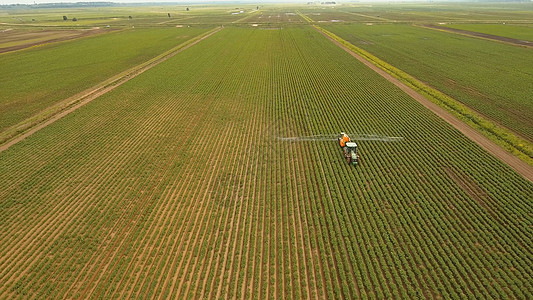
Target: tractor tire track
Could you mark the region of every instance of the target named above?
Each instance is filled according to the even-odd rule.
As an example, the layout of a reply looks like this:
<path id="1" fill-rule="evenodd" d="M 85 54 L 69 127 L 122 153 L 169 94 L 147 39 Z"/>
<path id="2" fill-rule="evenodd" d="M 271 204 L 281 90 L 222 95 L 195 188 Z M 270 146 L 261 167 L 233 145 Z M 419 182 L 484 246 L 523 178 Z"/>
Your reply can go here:
<path id="1" fill-rule="evenodd" d="M 518 39 L 501 36 L 471 31 L 460 29 L 453 28 L 442 26 L 428 24 L 426 25 L 417 25 L 420 27 L 439 31 L 443 31 L 456 34 L 488 40 L 500 42 L 517 46 L 520 46 L 529 48 L 533 48 L 533 41 L 522 40 Z"/>
<path id="2" fill-rule="evenodd" d="M 197 212 L 195 218 L 189 225 L 196 229 L 191 231 L 186 242 L 186 249 L 182 252 L 191 254 L 187 259 L 185 256 L 176 269 L 180 270 L 184 270 L 184 276 L 191 275 L 187 273 L 191 265 L 192 256 L 194 251 L 193 247 L 199 243 L 198 239 L 200 238 L 201 228 L 196 225 L 204 223 L 204 218 L 209 214 L 207 210 L 208 206 L 206 202 L 213 197 L 213 190 L 216 183 L 216 176 L 217 172 L 211 172 L 208 179 L 201 196 L 199 195 L 201 199 L 197 199 L 196 203 L 200 203 L 203 207 L 199 210 L 195 209 Z M 221 135 L 225 138 L 219 142 L 224 146 L 222 151 L 220 151 L 216 157 L 212 158 L 214 170 L 219 170 L 219 165 L 223 164 L 224 159 L 227 148 L 228 138 L 234 130 L 233 126 L 224 129 Z M 173 297 L 185 297 L 181 294 L 185 284 L 189 285 L 184 278 L 181 279 L 176 288 L 176 293 Z M 173 291 L 176 284 L 174 281 L 171 290 Z M 205 236 L 201 235 L 202 243 Z M 198 221 L 201 216 L 202 220 Z M 224 212 L 221 217 L 225 214 Z M 207 171 L 206 167 L 205 171 Z"/>
<path id="3" fill-rule="evenodd" d="M 258 162 L 252 163 L 252 159 L 258 157 L 253 154 L 253 148 L 249 147 L 246 155 L 248 158 L 246 165 L 247 167 L 244 167 L 244 177 L 242 191 L 247 193 L 239 198 L 242 200 L 246 200 L 246 206 L 244 210 L 244 214 L 240 214 L 244 220 L 242 220 L 244 224 L 242 230 L 238 251 L 238 260 L 236 270 L 236 280 L 237 284 L 233 285 L 234 293 L 235 293 L 234 297 L 238 298 L 239 284 L 239 273 L 244 256 L 243 252 L 250 246 L 247 242 L 247 248 L 244 248 L 246 237 L 245 236 L 247 220 L 249 224 L 248 218 L 252 218 L 250 209 L 251 205 L 250 202 L 254 200 L 251 196 L 253 189 L 254 170 L 249 168 L 252 165 L 257 165 Z M 257 133 L 258 121 L 259 119 L 257 109 L 253 111 L 253 116 L 252 120 L 254 120 L 250 125 L 250 132 L 247 136 L 251 136 L 255 137 Z M 236 250 L 234 246 L 232 257 L 236 256 Z M 233 271 L 234 267 L 232 263 L 230 270 L 230 275 Z M 242 281 L 242 288 L 245 288 L 245 281 Z M 249 261 L 245 260 L 246 264 L 245 267 L 247 267 Z M 244 298 L 244 292 L 239 296 Z M 250 239 L 250 235 L 248 235 L 248 240 Z M 237 244 L 237 237 L 235 244 Z M 240 222 L 241 217 L 239 219 Z M 251 225 L 249 225 L 250 229 Z M 229 293 L 231 293 L 230 289 Z"/>
<path id="4" fill-rule="evenodd" d="M 222 185 L 216 181 L 214 185 L 215 193 L 209 196 L 205 201 L 212 203 L 213 206 L 224 206 L 224 202 L 230 204 L 230 201 L 233 197 L 234 189 L 224 188 L 224 190 L 217 193 L 216 188 Z M 221 228 L 222 224 L 233 227 L 235 214 L 237 209 L 237 200 L 232 207 L 225 208 L 217 222 L 210 221 L 208 228 Z M 207 254 L 202 258 L 198 255 L 192 265 L 192 270 L 195 270 L 198 277 L 194 283 L 195 285 L 192 297 L 197 298 L 196 294 L 200 285 L 201 276 L 206 267 L 206 259 L 209 259 Z M 230 170 L 229 174 L 234 174 L 238 173 L 235 169 L 238 164 L 237 162 L 238 156 L 238 150 L 236 150 L 230 154 L 232 156 L 225 155 L 227 158 L 217 170 L 217 175 L 222 174 L 228 169 Z M 217 231 L 216 235 L 210 235 L 207 228 L 203 233 L 202 240 L 198 243 L 194 243 L 201 245 L 217 245 L 220 231 Z M 231 148 L 232 137 L 236 136 L 238 131 L 235 123 L 231 121 L 225 125 L 227 126 L 231 126 L 231 130 L 227 132 L 230 136 L 230 139 L 226 140 L 225 148 Z M 212 256 L 217 250 L 222 252 L 222 249 L 213 248 L 208 263 L 207 263 L 209 271 L 214 260 Z M 184 293 L 185 297 L 189 297 L 191 282 L 189 282 Z M 216 203 L 216 196 L 221 194 L 223 203 Z M 210 216 L 211 212 L 207 210 L 204 215 L 211 220 Z M 206 272 L 205 283 L 208 280 L 210 272 Z M 223 230 L 223 232 L 227 232 L 231 235 L 234 230 Z M 233 103 L 231 109 L 232 111 L 236 111 L 235 103 Z M 240 137 L 240 144 L 242 144 L 245 139 Z M 223 215 L 225 215 L 224 221 L 221 220 Z M 222 234 L 221 241 L 224 241 L 224 237 Z M 243 147 L 237 146 L 236 149 L 239 149 Z M 232 216 L 230 221 L 229 219 L 231 214 Z M 230 163 L 230 157 L 232 161 Z"/>
<path id="5" fill-rule="evenodd" d="M 138 247 L 133 257 L 147 257 L 146 251 L 150 248 L 150 239 L 154 240 L 154 233 L 158 231 L 155 229 L 159 226 L 163 226 L 169 219 L 174 219 L 177 212 L 177 210 L 171 210 L 172 203 L 174 205 L 173 199 L 174 191 L 168 190 L 163 198 L 167 205 L 161 205 L 159 211 L 155 210 L 156 215 L 163 215 L 166 217 L 159 222 L 153 222 L 148 232 L 152 232 L 152 234 L 147 235 L 143 240 L 138 242 L 141 245 L 145 245 L 144 248 Z M 207 106 L 202 110 L 198 110 L 194 119 L 189 123 L 190 125 L 183 131 L 186 132 L 185 137 L 189 137 L 185 141 L 181 142 L 179 147 L 174 151 L 177 153 L 184 151 L 188 140 L 197 135 L 193 135 L 193 131 L 197 129 L 193 124 L 198 124 L 198 121 L 201 120 L 207 111 Z M 136 264 L 131 263 L 126 269 L 126 274 L 138 267 L 140 267 L 141 261 Z M 193 105 L 191 104 L 197 101 L 191 101 L 183 111 L 179 118 L 181 119 L 186 114 L 185 112 L 190 110 Z M 135 277 L 131 286 L 136 286 L 141 275 L 139 272 Z M 176 186 L 179 176 L 176 177 L 172 186 Z M 159 240 L 163 233 L 159 231 L 158 236 L 155 240 Z M 123 283 L 124 279 L 123 277 L 118 284 L 120 287 Z M 159 251 L 164 243 L 161 243 L 159 247 L 154 250 Z M 143 254 L 141 255 L 137 254 L 142 248 Z M 147 268 L 151 269 L 155 262 Z M 180 110 L 173 107 L 172 111 Z M 128 298 L 133 297 L 129 293 Z M 141 287 L 144 283 L 144 280 L 141 284 Z M 163 257 L 167 257 L 165 254 Z"/>
<path id="6" fill-rule="evenodd" d="M 132 224 L 136 224 L 142 220 L 143 213 L 150 204 L 155 192 L 162 186 L 162 179 L 168 174 L 172 161 L 172 157 L 158 163 L 161 171 L 154 174 L 148 178 L 146 188 L 141 191 L 142 196 L 138 199 L 131 209 L 127 209 L 121 217 L 116 223 L 119 235 L 125 237 L 103 249 L 98 257 L 99 264 L 93 264 L 91 269 L 89 269 L 89 273 L 96 273 L 89 278 L 87 286 L 81 293 L 86 296 L 90 297 L 95 293 L 98 286 L 103 281 L 103 277 L 106 272 L 111 266 L 116 257 L 120 255 L 121 251 L 130 239 L 134 239 L 133 235 L 135 228 Z M 154 127 L 158 125 L 155 118 L 148 131 L 152 131 Z M 98 273 L 92 271 L 96 269 L 101 271 Z M 145 193 L 143 191 L 150 191 Z"/>
<path id="7" fill-rule="evenodd" d="M 250 188 L 248 186 L 249 174 L 248 170 L 249 163 L 254 155 L 253 151 L 253 147 L 247 147 L 248 141 L 246 137 L 251 137 L 255 141 L 256 128 L 257 112 L 255 111 L 251 113 L 255 116 L 242 127 L 247 129 L 246 133 L 243 136 L 239 138 L 240 140 L 238 149 L 242 149 L 244 155 L 247 159 L 248 163 L 242 164 L 239 172 L 238 181 L 239 187 L 233 189 L 231 198 L 235 199 L 235 205 L 239 204 L 239 212 L 237 216 L 237 223 L 234 227 L 235 211 L 232 221 L 229 223 L 233 226 L 229 234 L 234 233 L 234 240 L 228 244 L 224 255 L 224 259 L 227 260 L 230 245 L 232 245 L 231 253 L 230 257 L 232 258 L 229 264 L 229 269 L 227 273 L 228 278 L 225 287 L 225 292 L 227 298 L 232 292 L 231 288 L 235 288 L 237 291 L 237 284 L 232 284 L 232 275 L 234 270 L 234 266 L 237 255 L 236 254 L 237 244 L 241 245 L 238 253 L 242 253 L 242 248 L 244 237 L 241 238 L 239 244 L 239 232 L 241 229 L 241 222 L 249 216 L 246 213 L 243 217 L 242 211 L 244 204 L 242 203 L 244 200 L 248 200 L 244 195 L 240 195 L 239 191 L 242 193 Z M 245 83 L 243 82 L 238 94 L 241 95 Z M 245 110 L 238 113 L 241 114 L 249 114 Z M 246 201 L 246 211 L 247 211 L 249 201 Z M 239 153 L 234 158 L 239 159 Z M 239 258 L 238 265 L 240 265 L 241 260 Z M 243 254 L 239 254 L 238 257 L 240 258 Z M 237 111 L 237 107 L 233 108 Z M 237 271 L 238 274 L 239 267 Z"/>
<path id="8" fill-rule="evenodd" d="M 43 254 L 40 249 L 44 249 L 45 246 L 54 242 L 57 238 L 59 233 L 69 226 L 71 221 L 76 220 L 79 214 L 91 207 L 90 201 L 84 204 L 77 202 L 71 202 L 65 207 L 64 203 L 58 203 L 49 214 L 50 217 L 46 219 L 42 223 L 45 228 L 39 227 L 32 230 L 26 236 L 28 240 L 32 239 L 27 245 L 22 238 L 18 243 L 24 243 L 23 247 L 33 247 L 33 245 L 38 244 L 32 252 L 30 252 L 37 256 L 32 256 L 32 261 L 36 262 Z M 109 166 L 112 162 L 109 156 L 107 163 L 103 163 L 90 174 L 85 174 L 85 178 L 92 178 L 90 176 L 99 174 L 98 178 L 104 178 L 108 173 L 110 169 L 104 170 L 104 166 Z M 58 220 L 63 220 L 62 224 L 56 227 L 52 233 L 48 230 L 54 227 Z M 19 258 L 6 260 L 12 263 L 23 261 Z M 72 191 L 71 193 L 65 196 L 65 199 L 69 199 L 77 191 Z M 31 264 L 21 273 L 23 274 L 27 272 L 32 264 Z M 114 159 L 114 163 L 119 165 L 122 161 Z M 11 247 L 11 249 L 18 249 L 21 245 Z M 89 199 L 94 199 L 95 195 L 93 192 Z M 13 278 L 13 274 L 10 280 L 16 280 L 19 276 Z M 31 235 L 34 232 L 38 232 L 36 237 Z M 86 181 L 82 181 L 81 186 Z M 86 191 L 91 190 L 88 187 Z M 46 239 L 43 241 L 38 239 Z"/>

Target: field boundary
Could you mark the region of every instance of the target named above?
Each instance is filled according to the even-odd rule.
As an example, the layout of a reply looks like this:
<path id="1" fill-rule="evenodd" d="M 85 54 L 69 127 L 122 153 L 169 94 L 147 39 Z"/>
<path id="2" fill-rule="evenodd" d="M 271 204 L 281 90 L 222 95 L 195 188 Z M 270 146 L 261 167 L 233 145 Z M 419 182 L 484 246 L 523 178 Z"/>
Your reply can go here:
<path id="1" fill-rule="evenodd" d="M 314 23 L 314 20 L 313 20 L 309 17 L 305 15 L 298 10 L 296 11 L 297 15 L 298 15 L 303 19 L 309 23 Z"/>
<path id="2" fill-rule="evenodd" d="M 477 38 L 486 40 L 499 42 L 511 45 L 524 47 L 529 48 L 533 48 L 533 42 L 525 40 L 523 40 L 501 36 L 472 31 L 441 26 L 435 25 L 427 24 L 425 25 L 413 25 L 415 26 L 427 29 L 450 33 L 457 34 L 464 36 Z"/>
<path id="3" fill-rule="evenodd" d="M 463 115 L 457 116 L 457 110 L 451 110 L 440 101 L 434 96 L 426 98 L 427 92 L 432 92 L 415 85 L 411 82 L 401 77 L 396 73 L 375 61 L 379 59 L 347 42 L 330 32 L 315 25 L 313 27 L 331 41 L 380 75 L 401 89 L 414 99 L 423 105 L 484 149 L 500 160 L 505 163 L 528 180 L 533 182 L 533 169 L 530 164 L 532 160 L 530 157 L 528 162 L 505 149 L 484 134 L 484 132 L 477 126 L 471 126 L 471 122 L 465 123 L 462 119 Z M 403 74 L 408 75 L 397 69 L 390 66 Z M 369 59 L 367 54 L 376 59 Z M 411 76 L 410 79 L 418 81 Z M 430 89 L 429 87 L 423 87 Z M 432 102 L 428 98 L 433 100 Z"/>
<path id="4" fill-rule="evenodd" d="M 218 27 L 203 34 L 197 36 L 147 61 L 118 74 L 90 88 L 64 100 L 21 122 L 11 127 L 0 133 L 0 153 L 36 132 L 99 97 L 109 92 L 146 71 L 194 45 L 223 29 L 223 27 Z"/>

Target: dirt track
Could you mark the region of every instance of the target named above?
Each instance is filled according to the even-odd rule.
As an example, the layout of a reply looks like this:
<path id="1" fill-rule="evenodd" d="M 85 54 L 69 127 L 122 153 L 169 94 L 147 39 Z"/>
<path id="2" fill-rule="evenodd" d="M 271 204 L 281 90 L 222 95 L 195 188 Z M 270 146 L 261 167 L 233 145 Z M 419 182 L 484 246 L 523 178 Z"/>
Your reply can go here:
<path id="1" fill-rule="evenodd" d="M 96 28 L 94 29 L 84 30 L 68 31 L 71 32 L 76 32 L 76 34 L 63 36 L 64 37 L 59 37 L 35 42 L 31 42 L 23 44 L 8 47 L 0 48 L 0 53 L 4 53 L 9 52 L 20 50 L 36 46 L 52 43 L 70 40 L 86 37 L 107 32 L 115 31 L 118 29 L 109 29 L 105 30 L 105 29 Z"/>
<path id="2" fill-rule="evenodd" d="M 109 92 L 117 87 L 141 74 L 162 62 L 163 62 L 184 50 L 196 44 L 223 29 L 223 27 L 221 27 L 216 30 L 185 46 L 170 51 L 166 54 L 148 63 L 144 63 L 129 70 L 106 84 L 100 84 L 96 86 L 88 92 L 81 95 L 72 101 L 70 102 L 75 104 L 64 110 L 60 111 L 45 121 L 34 126 L 29 130 L 20 135 L 8 142 L 0 146 L 0 152 L 6 150 L 13 145 L 21 141 L 30 136 L 34 133 L 58 120 L 95 99 Z"/>
<path id="3" fill-rule="evenodd" d="M 422 25 L 422 27 L 433 29 L 446 31 L 454 33 L 476 37 L 493 40 L 526 47 L 533 48 L 533 42 L 524 40 L 522 40 L 506 37 L 482 33 L 470 31 L 458 29 L 434 25 Z"/>
<path id="4" fill-rule="evenodd" d="M 320 33 L 364 64 L 389 81 L 398 87 L 414 99 L 423 105 L 462 133 L 491 154 L 508 165 L 518 173 L 533 183 L 533 168 L 526 163 L 505 150 L 474 129 L 470 127 L 447 111 L 436 104 L 430 101 L 420 94 L 406 85 L 396 78 L 384 71 L 338 42 L 332 39 L 317 29 Z"/>

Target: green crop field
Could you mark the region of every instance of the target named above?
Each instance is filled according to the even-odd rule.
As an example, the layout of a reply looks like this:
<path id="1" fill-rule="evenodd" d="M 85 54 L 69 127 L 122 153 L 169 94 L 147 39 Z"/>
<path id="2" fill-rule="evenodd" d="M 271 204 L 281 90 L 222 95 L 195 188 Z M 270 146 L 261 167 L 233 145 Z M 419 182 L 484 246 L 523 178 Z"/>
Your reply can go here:
<path id="1" fill-rule="evenodd" d="M 433 23 L 437 22 L 500 23 L 504 22 L 511 23 L 531 24 L 533 21 L 533 4 L 529 3 L 460 3 L 462 4 L 441 2 L 437 3 L 399 3 L 390 2 L 386 4 L 377 2 L 373 3 L 346 3 L 339 5 L 333 5 L 320 6 L 310 5 L 298 8 L 301 12 L 307 15 L 317 22 L 325 22 L 333 20 L 351 23 L 364 23 L 368 22 L 379 23 Z"/>
<path id="2" fill-rule="evenodd" d="M 6 10 L 4 13 L 0 12 L 0 26 L 7 26 L 41 28 L 90 28 L 94 26 L 106 26 L 122 28 L 134 26 L 138 27 L 155 26 L 162 27 L 171 23 L 201 24 L 206 25 L 213 23 L 219 25 L 236 21 L 252 14 L 258 6 L 248 4 L 244 6 L 209 6 L 197 5 L 172 5 L 149 7 L 136 7 L 132 6 L 103 8 L 78 8 L 40 9 L 25 10 L 15 9 Z M 62 21 L 64 16 L 68 17 L 67 21 Z M 78 19 L 74 23 L 73 18 Z"/>
<path id="3" fill-rule="evenodd" d="M 532 141 L 533 137 L 533 102 L 531 97 L 533 78 L 533 60 L 528 58 L 533 57 L 531 49 L 489 41 L 407 25 L 332 25 L 324 27 L 357 46 L 366 50 L 385 61 L 443 92 Z"/>
<path id="4" fill-rule="evenodd" d="M 20 73 L 2 77 L 0 85 L 32 95 L 44 91 L 52 96 L 17 102 L 15 109 L 0 108 L 1 116 L 18 123 L 20 110 L 30 116 L 59 101 L 200 35 L 205 37 L 120 84 L 7 148 L 0 143 L 0 298 L 58 299 L 62 298 L 257 299 L 338 299 L 342 298 L 381 299 L 438 298 L 529 299 L 533 297 L 532 208 L 533 184 L 392 83 L 336 45 L 308 23 L 311 7 L 286 5 L 244 8 L 244 13 L 232 14 L 239 6 L 196 7 L 193 17 L 166 21 L 152 13 L 163 8 L 136 7 L 135 12 L 147 14 L 143 26 L 0 55 L 0 62 Z M 357 140 L 360 165 L 348 165 L 335 138 L 342 130 L 352 135 L 378 138 Z M 422 37 L 440 32 L 398 24 L 381 27 Z M 370 25 L 323 26 L 350 39 Z M 29 67 L 44 82 L 30 86 L 25 72 Z M 359 47 L 362 40 L 381 46 L 380 38 L 351 39 Z M 497 65 L 512 74 L 512 59 Z M 388 53 L 382 46 L 367 50 L 378 56 Z M 357 6 L 338 6 L 349 15 Z M 431 54 L 420 51 L 415 55 L 428 60 Z M 476 39 L 494 47 L 507 45 Z M 527 71 L 516 78 L 527 81 Z M 59 82 L 55 73 L 67 78 Z M 518 55 L 515 48 L 507 54 Z"/>

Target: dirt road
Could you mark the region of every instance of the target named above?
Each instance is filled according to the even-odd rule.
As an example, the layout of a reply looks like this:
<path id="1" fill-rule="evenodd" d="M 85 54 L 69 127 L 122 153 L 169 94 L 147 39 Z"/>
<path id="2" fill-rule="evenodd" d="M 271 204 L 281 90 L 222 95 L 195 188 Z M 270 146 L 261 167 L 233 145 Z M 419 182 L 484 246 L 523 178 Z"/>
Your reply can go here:
<path id="1" fill-rule="evenodd" d="M 447 111 L 436 104 L 430 101 L 420 94 L 403 83 L 399 80 L 352 51 L 346 47 L 328 36 L 317 29 L 320 33 L 364 64 L 389 81 L 398 87 L 414 99 L 423 105 L 462 133 L 467 137 L 476 143 L 497 158 L 508 165 L 518 173 L 533 183 L 533 168 L 526 163 L 505 150 L 474 129 L 470 127 Z"/>

